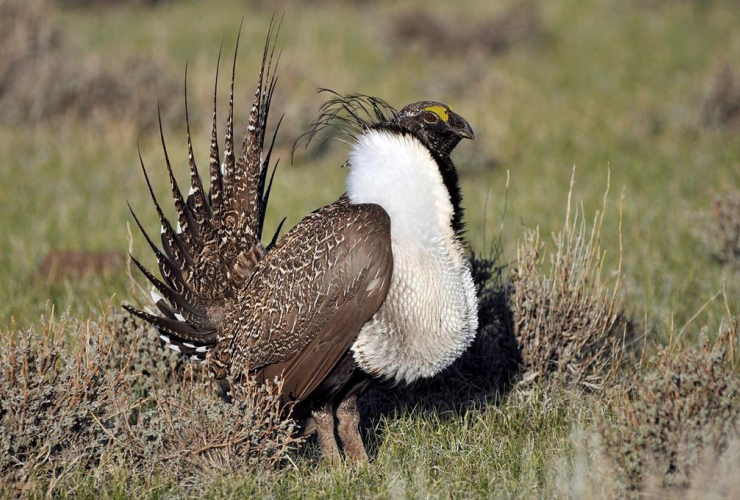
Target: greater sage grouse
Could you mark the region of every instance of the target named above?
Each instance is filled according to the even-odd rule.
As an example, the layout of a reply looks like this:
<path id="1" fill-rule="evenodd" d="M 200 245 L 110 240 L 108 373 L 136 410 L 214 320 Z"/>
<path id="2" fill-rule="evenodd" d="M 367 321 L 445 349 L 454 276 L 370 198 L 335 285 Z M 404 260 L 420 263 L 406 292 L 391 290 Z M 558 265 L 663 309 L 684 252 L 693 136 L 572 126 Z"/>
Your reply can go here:
<path id="1" fill-rule="evenodd" d="M 469 124 L 445 104 L 427 101 L 410 104 L 398 112 L 378 99 L 359 95 L 337 96 L 325 104 L 311 134 L 339 122 L 352 140 L 345 193 L 337 201 L 308 215 L 277 242 L 277 234 L 266 247 L 260 242 L 272 178 L 265 182 L 274 141 L 264 150 L 266 123 L 276 81 L 272 67 L 271 37 L 269 33 L 257 86 L 241 150 L 235 153 L 233 123 L 233 67 L 223 155 L 217 141 L 215 91 L 209 167 L 210 191 L 205 191 L 193 154 L 185 91 L 190 187 L 187 197 L 182 195 L 172 171 L 163 138 L 162 143 L 177 216 L 176 230 L 164 215 L 144 172 L 161 224 L 161 251 L 135 218 L 157 258 L 162 281 L 133 260 L 157 290 L 151 294 L 160 314 L 155 315 L 126 306 L 127 310 L 152 324 L 169 347 L 205 364 L 217 378 L 272 380 L 283 378 L 282 398 L 312 412 L 323 457 L 335 463 L 340 459 L 335 427 L 346 455 L 355 462 L 368 459 L 358 430 L 357 396 L 376 378 L 406 383 L 437 374 L 459 357 L 473 340 L 477 327 L 477 300 L 471 273 L 463 248 L 461 196 L 456 170 L 449 155 L 461 139 L 475 137 Z"/>

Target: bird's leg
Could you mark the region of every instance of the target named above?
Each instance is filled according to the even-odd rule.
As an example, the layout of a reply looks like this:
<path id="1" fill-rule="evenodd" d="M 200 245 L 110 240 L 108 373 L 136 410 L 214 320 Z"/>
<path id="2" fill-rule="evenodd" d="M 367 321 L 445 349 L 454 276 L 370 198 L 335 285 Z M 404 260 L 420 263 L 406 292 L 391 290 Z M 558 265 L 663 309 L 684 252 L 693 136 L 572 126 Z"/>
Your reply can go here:
<path id="1" fill-rule="evenodd" d="M 345 453 L 349 459 L 356 463 L 366 463 L 368 459 L 359 429 L 360 416 L 357 404 L 357 394 L 352 394 L 342 401 L 337 408 L 338 426 L 338 432 Z"/>
<path id="2" fill-rule="evenodd" d="M 329 462 L 335 466 L 339 465 L 341 462 L 340 452 L 336 440 L 334 430 L 334 418 L 332 401 L 313 409 L 312 414 L 315 422 L 322 459 Z"/>

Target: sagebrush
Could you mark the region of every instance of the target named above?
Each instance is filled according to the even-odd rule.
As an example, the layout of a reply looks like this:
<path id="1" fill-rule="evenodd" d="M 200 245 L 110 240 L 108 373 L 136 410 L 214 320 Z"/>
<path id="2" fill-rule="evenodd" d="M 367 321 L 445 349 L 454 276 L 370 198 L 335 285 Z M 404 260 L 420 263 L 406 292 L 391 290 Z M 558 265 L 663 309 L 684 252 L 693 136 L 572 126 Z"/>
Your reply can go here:
<path id="1" fill-rule="evenodd" d="M 602 278 L 603 257 L 600 244 L 603 211 L 595 217 L 592 228 L 588 231 L 582 209 L 575 210 L 572 221 L 569 200 L 564 230 L 554 235 L 555 250 L 543 253 L 538 230 L 527 230 L 518 247 L 517 257 L 511 276 L 511 303 L 514 321 L 514 333 L 520 348 L 524 369 L 523 380 L 545 379 L 592 390 L 602 389 L 607 382 L 614 382 L 625 358 L 632 335 L 631 325 L 623 310 L 620 295 L 620 269 L 609 281 Z"/>
<path id="2" fill-rule="evenodd" d="M 613 391 L 610 407 L 611 418 L 604 418 L 598 426 L 604 443 L 603 449 L 625 494 L 637 496 L 639 492 L 658 491 L 676 497 L 689 491 L 694 483 L 704 481 L 708 472 L 706 466 L 731 457 L 723 457 L 729 446 L 738 439 L 738 418 L 740 414 L 740 383 L 729 356 L 734 352 L 736 323 L 713 342 L 705 341 L 699 348 L 680 346 L 673 348 L 661 346 L 650 360 L 646 370 L 635 370 L 627 382 Z"/>
<path id="3" fill-rule="evenodd" d="M 109 480 L 123 468 L 140 474 L 155 475 L 177 481 L 182 487 L 195 487 L 216 478 L 258 470 L 270 470 L 286 460 L 299 441 L 294 435 L 294 426 L 279 398 L 280 383 L 261 385 L 249 383 L 235 390 L 230 404 L 219 398 L 211 381 L 192 364 L 183 365 L 180 358 L 160 348 L 158 340 L 127 317 L 109 309 L 99 320 L 78 323 L 65 316 L 59 321 L 49 318 L 42 321 L 40 328 L 1 334 L 6 347 L 0 355 L 0 391 L 4 396 L 0 402 L 0 479 L 9 492 L 44 491 L 50 493 L 67 490 L 82 478 L 99 483 Z"/>

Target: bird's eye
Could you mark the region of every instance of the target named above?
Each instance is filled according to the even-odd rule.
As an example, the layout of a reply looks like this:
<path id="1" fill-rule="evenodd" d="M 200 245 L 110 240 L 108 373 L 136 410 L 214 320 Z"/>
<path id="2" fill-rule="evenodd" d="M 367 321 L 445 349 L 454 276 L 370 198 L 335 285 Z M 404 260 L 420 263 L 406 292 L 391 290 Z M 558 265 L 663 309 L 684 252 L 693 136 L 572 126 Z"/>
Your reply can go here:
<path id="1" fill-rule="evenodd" d="M 438 117 L 435 113 L 431 112 L 425 112 L 423 116 L 425 122 L 429 123 L 433 123 L 437 122 L 439 118 Z"/>

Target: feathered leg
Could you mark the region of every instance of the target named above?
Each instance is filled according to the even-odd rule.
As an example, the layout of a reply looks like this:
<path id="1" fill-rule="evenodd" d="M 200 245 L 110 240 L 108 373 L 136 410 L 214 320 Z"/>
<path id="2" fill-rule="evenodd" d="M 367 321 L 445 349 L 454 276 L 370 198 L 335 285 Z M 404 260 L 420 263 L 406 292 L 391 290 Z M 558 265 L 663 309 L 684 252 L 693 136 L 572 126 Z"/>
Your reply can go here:
<path id="1" fill-rule="evenodd" d="M 352 462 L 359 463 L 367 463 L 368 459 L 359 429 L 360 417 L 357 401 L 357 393 L 349 395 L 339 405 L 336 412 L 338 420 L 338 426 L 337 430 L 345 453 Z"/>
<path id="2" fill-rule="evenodd" d="M 334 466 L 341 464 L 341 459 L 339 450 L 335 436 L 335 427 L 332 401 L 329 402 L 312 410 L 312 415 L 314 419 L 318 436 L 318 441 L 322 456 L 322 460 L 327 461 Z"/>

